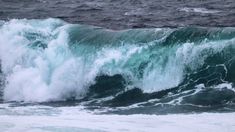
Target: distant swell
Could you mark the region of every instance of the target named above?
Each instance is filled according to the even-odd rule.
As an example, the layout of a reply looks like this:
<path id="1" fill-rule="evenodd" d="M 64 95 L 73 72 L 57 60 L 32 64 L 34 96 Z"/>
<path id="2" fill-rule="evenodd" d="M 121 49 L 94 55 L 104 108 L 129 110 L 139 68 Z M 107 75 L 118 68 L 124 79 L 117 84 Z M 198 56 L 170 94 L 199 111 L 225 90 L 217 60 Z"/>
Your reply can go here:
<path id="1" fill-rule="evenodd" d="M 78 100 L 82 101 L 85 105 L 102 106 L 130 106 L 131 109 L 149 106 L 156 110 L 160 106 L 171 110 L 173 104 L 175 108 L 179 106 L 192 106 L 187 110 L 194 109 L 196 107 L 204 109 L 233 108 L 235 101 L 235 91 L 233 86 L 235 81 L 235 62 L 234 58 L 235 48 L 235 28 L 230 27 L 224 28 L 209 28 L 195 27 L 173 28 L 135 29 L 116 31 L 90 26 L 74 24 L 70 24 L 57 19 L 35 20 L 12 20 L 4 22 L 0 22 L 0 34 L 1 86 L 2 100 L 7 101 L 42 102 L 55 101 Z"/>

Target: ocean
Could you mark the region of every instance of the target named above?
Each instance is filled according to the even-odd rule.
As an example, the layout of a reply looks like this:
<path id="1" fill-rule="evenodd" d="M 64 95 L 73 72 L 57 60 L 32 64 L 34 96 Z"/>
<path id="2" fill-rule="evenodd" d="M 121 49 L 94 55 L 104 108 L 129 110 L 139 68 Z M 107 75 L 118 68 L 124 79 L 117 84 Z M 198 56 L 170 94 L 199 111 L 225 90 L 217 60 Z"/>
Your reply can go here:
<path id="1" fill-rule="evenodd" d="M 0 0 L 0 130 L 6 132 L 41 132 L 120 131 L 185 131 L 206 132 L 210 131 L 219 132 L 235 132 L 235 89 L 234 85 L 235 79 L 235 60 L 234 56 L 235 50 L 235 2 L 231 0 L 208 0 L 202 1 L 190 0 L 156 0 L 137 0 L 117 1 L 113 0 L 101 1 L 63 0 L 59 1 L 39 0 L 25 0 L 21 1 L 5 0 Z"/>

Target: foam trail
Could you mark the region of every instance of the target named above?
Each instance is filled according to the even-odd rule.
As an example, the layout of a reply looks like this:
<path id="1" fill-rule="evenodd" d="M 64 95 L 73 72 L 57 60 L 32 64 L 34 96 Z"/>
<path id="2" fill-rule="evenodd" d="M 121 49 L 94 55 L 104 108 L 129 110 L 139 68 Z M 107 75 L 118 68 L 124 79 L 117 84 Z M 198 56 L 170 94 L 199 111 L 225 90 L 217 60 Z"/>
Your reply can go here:
<path id="1" fill-rule="evenodd" d="M 215 10 L 211 10 L 204 8 L 191 8 L 186 7 L 178 9 L 181 11 L 188 12 L 192 12 L 206 14 L 212 14 L 221 12 L 222 11 Z"/>

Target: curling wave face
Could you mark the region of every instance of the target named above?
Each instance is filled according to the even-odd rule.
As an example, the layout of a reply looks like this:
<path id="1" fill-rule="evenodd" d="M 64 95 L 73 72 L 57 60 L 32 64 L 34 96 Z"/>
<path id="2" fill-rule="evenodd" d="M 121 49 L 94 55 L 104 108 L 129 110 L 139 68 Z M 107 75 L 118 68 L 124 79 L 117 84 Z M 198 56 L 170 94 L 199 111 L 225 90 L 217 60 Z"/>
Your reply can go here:
<path id="1" fill-rule="evenodd" d="M 74 24 L 70 24 L 57 19 L 33 20 L 21 19 L 23 20 L 12 20 L 4 22 L 0 22 L 0 31 L 1 89 L 1 97 L 3 101 L 46 102 L 53 101 L 79 100 L 86 105 L 109 107 L 113 107 L 117 108 L 119 112 L 134 109 L 139 113 L 143 108 L 148 107 L 149 111 L 164 111 L 164 108 L 170 111 L 179 107 L 183 108 L 187 107 L 189 111 L 197 110 L 199 107 L 203 110 L 211 110 L 219 109 L 234 110 L 235 96 L 235 91 L 233 86 L 235 79 L 235 74 L 234 70 L 235 66 L 234 58 L 235 48 L 235 28 L 209 28 L 195 27 L 173 28 L 135 29 L 116 31 L 90 26 Z"/>

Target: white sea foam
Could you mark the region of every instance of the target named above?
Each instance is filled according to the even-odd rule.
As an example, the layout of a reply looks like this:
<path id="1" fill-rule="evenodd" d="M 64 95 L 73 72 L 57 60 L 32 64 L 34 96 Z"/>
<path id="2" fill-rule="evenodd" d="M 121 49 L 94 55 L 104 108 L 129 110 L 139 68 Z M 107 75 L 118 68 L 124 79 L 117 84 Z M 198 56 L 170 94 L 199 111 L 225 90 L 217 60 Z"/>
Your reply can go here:
<path id="1" fill-rule="evenodd" d="M 193 8 L 186 7 L 178 9 L 181 11 L 188 12 L 192 12 L 205 14 L 209 14 L 218 13 L 222 11 L 215 10 L 211 10 L 204 8 Z"/>
<path id="2" fill-rule="evenodd" d="M 80 82 L 83 81 L 80 68 L 82 68 L 79 58 L 74 58 L 70 52 L 68 48 L 67 41 L 67 35 L 63 26 L 54 30 L 54 25 L 62 23 L 55 20 L 48 19 L 38 23 L 33 21 L 21 20 L 13 20 L 5 24 L 0 30 L 1 34 L 0 41 L 0 55 L 3 73 L 6 75 L 6 79 L 7 83 L 4 89 L 4 99 L 7 101 L 36 101 L 38 102 L 52 100 L 62 100 L 73 94 L 78 97 L 84 93 L 83 85 L 84 84 Z M 46 36 L 50 39 L 46 41 L 48 48 L 44 50 L 34 50 L 27 47 L 32 43 L 26 39 L 24 35 L 26 32 L 38 33 Z M 55 34 L 59 35 L 55 38 L 50 38 L 50 36 L 55 36 Z"/>
<path id="3" fill-rule="evenodd" d="M 62 107 L 56 108 L 45 106 L 35 106 L 13 107 L 9 107 L 5 105 L 0 105 L 0 129 L 4 132 L 22 131 L 31 132 L 43 132 L 52 131 L 50 132 L 59 131 L 63 132 L 68 131 L 72 132 L 83 131 L 112 131 L 110 132 L 126 131 L 130 132 L 135 131 L 147 132 L 151 131 L 168 132 L 174 131 L 187 132 L 206 132 L 210 131 L 217 132 L 231 132 L 235 131 L 235 113 L 213 113 L 191 114 L 156 115 L 115 115 L 111 114 L 107 115 L 99 115 L 92 113 L 87 112 L 80 107 Z M 4 109 L 7 109 L 4 114 L 3 111 Z"/>

